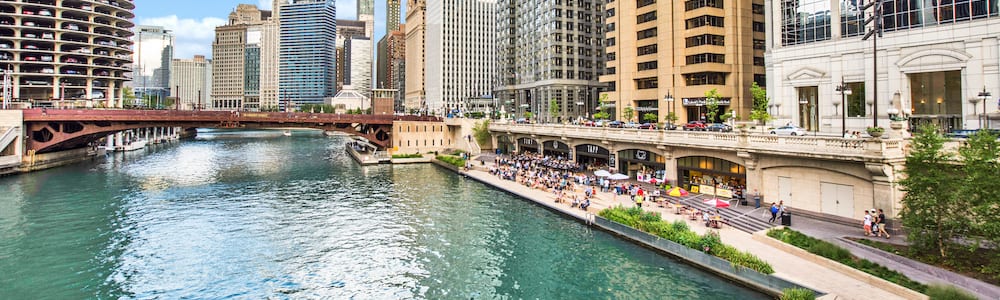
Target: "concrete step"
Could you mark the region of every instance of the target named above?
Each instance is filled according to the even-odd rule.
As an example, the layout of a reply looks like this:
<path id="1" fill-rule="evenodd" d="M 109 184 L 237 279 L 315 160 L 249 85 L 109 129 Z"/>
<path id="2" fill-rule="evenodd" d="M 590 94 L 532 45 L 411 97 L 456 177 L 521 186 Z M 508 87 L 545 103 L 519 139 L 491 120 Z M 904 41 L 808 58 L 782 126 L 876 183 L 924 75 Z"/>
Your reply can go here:
<path id="1" fill-rule="evenodd" d="M 747 214 L 731 209 L 718 209 L 719 213 L 723 218 L 726 224 L 742 231 L 750 233 L 768 229 L 776 225 L 759 219 L 753 216 L 754 212 L 751 212 Z M 699 198 L 682 200 L 681 203 L 693 208 L 703 211 L 715 211 L 716 209 L 702 202 L 703 200 Z"/>

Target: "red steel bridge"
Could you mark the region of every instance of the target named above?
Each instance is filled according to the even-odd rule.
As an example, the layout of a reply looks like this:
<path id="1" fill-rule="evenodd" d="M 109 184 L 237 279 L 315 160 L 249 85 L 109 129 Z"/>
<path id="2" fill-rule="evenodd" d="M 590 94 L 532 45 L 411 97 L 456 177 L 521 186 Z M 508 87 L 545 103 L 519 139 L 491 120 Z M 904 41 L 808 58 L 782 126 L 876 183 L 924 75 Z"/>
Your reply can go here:
<path id="1" fill-rule="evenodd" d="M 116 132 L 133 129 L 156 127 L 209 128 L 310 128 L 341 132 L 366 138 L 372 143 L 384 148 L 391 147 L 391 134 L 394 121 L 441 121 L 439 117 L 423 116 L 371 115 L 310 113 L 270 112 L 202 111 L 164 110 L 67 109 L 36 109 L 23 110 L 23 120 L 27 136 L 26 150 L 33 150 L 38 153 L 51 152 L 79 148 Z"/>

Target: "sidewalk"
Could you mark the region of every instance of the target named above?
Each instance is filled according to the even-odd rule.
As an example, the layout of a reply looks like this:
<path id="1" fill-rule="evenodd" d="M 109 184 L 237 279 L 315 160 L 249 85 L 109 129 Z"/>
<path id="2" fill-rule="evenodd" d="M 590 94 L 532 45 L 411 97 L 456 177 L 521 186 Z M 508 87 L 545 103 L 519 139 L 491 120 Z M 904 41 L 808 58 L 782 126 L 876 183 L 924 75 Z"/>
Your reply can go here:
<path id="1" fill-rule="evenodd" d="M 861 228 L 841 225 L 805 218 L 794 219 L 790 228 L 808 235 L 848 249 L 853 255 L 863 258 L 901 273 L 916 281 L 926 284 L 935 283 L 943 283 L 957 286 L 975 294 L 981 299 L 1000 299 L 1000 287 L 972 278 L 940 268 L 926 264 L 847 240 L 846 237 L 857 238 L 865 238 Z M 901 235 L 893 235 L 889 242 L 895 244 L 905 244 L 905 237 Z M 882 238 L 871 238 L 882 241 L 887 241 Z"/>
<path id="2" fill-rule="evenodd" d="M 752 253 L 771 264 L 775 271 L 773 275 L 829 294 L 835 294 L 840 299 L 903 299 L 892 293 L 797 257 L 778 249 L 752 239 L 751 234 L 725 226 L 718 231 L 723 242 L 744 251 Z M 585 212 L 577 208 L 571 208 L 569 203 L 555 203 L 553 193 L 529 188 L 512 181 L 503 180 L 483 170 L 472 170 L 464 174 L 494 186 L 508 191 L 580 219 L 585 219 L 588 213 L 595 214 L 602 209 L 619 205 L 629 207 L 634 205 L 627 196 L 615 196 L 610 193 L 598 192 L 592 203 L 589 211 Z M 682 215 L 675 215 L 673 211 L 648 202 L 643 209 L 660 212 L 664 221 L 671 222 L 681 220 L 688 222 L 690 228 L 703 235 L 708 229 L 700 221 L 689 221 Z M 582 189 L 575 192 L 578 196 L 583 197 Z M 486 166 L 493 165 L 492 161 L 487 161 Z"/>

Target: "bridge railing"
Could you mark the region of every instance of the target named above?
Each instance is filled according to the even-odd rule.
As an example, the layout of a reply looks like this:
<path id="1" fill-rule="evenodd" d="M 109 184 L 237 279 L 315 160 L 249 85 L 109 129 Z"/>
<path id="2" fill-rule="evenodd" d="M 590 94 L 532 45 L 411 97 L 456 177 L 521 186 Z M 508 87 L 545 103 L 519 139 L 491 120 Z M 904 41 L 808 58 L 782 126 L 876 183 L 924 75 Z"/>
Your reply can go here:
<path id="1" fill-rule="evenodd" d="M 509 133 L 596 140 L 618 142 L 699 148 L 756 151 L 764 150 L 768 152 L 792 155 L 824 155 L 843 156 L 847 154 L 854 158 L 900 158 L 904 156 L 905 141 L 897 139 L 848 139 L 836 137 L 808 136 L 782 136 L 746 133 L 719 133 L 715 132 L 648 130 L 625 128 L 588 127 L 572 125 L 565 125 L 494 123 L 489 126 L 491 131 Z"/>
<path id="2" fill-rule="evenodd" d="M 303 123 L 331 123 L 390 124 L 394 121 L 426 121 L 430 122 L 441 121 L 440 117 L 407 115 L 399 116 L 394 115 L 342 114 L 295 112 L 257 112 L 193 110 L 140 110 L 118 109 L 35 109 L 23 110 L 25 121 L 175 121 L 182 122 L 186 121 L 205 122 L 225 121 L 246 122 L 280 122 Z"/>

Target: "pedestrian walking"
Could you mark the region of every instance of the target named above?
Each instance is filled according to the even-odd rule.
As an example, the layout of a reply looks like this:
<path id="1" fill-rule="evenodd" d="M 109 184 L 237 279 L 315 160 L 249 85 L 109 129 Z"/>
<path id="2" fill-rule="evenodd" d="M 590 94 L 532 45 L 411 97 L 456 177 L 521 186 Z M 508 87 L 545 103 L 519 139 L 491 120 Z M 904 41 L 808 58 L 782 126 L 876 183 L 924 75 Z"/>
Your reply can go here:
<path id="1" fill-rule="evenodd" d="M 886 222 L 885 218 L 886 218 L 882 209 L 878 209 L 878 213 L 877 218 L 878 229 L 877 236 L 881 236 L 884 234 L 885 239 L 890 239 L 890 235 L 887 232 L 885 228 L 886 228 Z"/>
<path id="2" fill-rule="evenodd" d="M 865 236 L 870 236 L 872 231 L 872 217 L 869 211 L 865 209 L 865 215 L 863 221 L 863 225 Z"/>
<path id="3" fill-rule="evenodd" d="M 768 222 L 772 224 L 775 220 L 779 211 L 779 209 L 776 203 L 772 202 L 770 209 L 771 215 L 771 217 Z"/>

